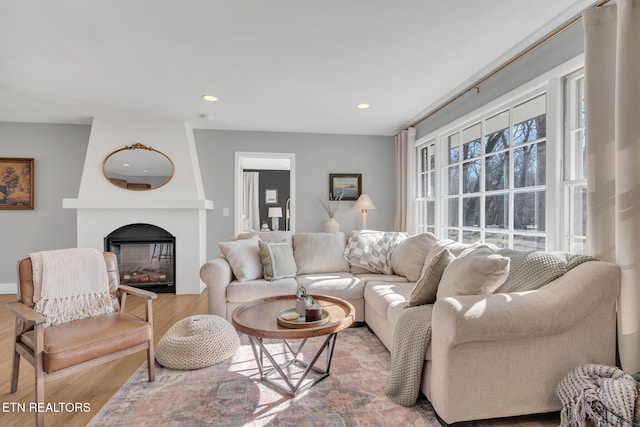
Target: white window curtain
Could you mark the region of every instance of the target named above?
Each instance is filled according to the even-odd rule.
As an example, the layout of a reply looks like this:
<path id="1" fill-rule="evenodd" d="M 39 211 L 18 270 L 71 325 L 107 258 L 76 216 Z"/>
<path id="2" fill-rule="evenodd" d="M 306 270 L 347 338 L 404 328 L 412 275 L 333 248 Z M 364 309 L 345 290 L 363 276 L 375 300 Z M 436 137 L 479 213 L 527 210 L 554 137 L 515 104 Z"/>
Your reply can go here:
<path id="1" fill-rule="evenodd" d="M 396 209 L 394 229 L 397 231 L 405 231 L 411 234 L 415 234 L 415 182 L 416 178 L 415 163 L 415 140 L 416 132 L 415 128 L 411 127 L 400 132 L 395 138 L 396 160 L 396 180 L 397 184 L 396 193 Z"/>
<path id="2" fill-rule="evenodd" d="M 618 0 L 616 5 L 587 9 L 583 14 L 585 33 L 585 85 L 587 152 L 588 219 L 587 228 L 588 251 L 599 258 L 620 265 L 622 272 L 621 294 L 618 304 L 618 340 L 620 359 L 623 369 L 628 372 L 640 371 L 640 116 L 640 0 Z"/>
<path id="3" fill-rule="evenodd" d="M 259 172 L 243 172 L 243 231 L 248 230 L 260 230 L 259 196 Z"/>

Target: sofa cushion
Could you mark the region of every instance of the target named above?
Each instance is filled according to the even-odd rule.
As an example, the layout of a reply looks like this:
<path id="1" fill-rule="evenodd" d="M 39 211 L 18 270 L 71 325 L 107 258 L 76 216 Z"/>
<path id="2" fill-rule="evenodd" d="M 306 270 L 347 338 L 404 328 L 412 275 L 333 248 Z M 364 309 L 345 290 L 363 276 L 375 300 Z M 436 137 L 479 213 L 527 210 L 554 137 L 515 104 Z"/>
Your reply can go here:
<path id="1" fill-rule="evenodd" d="M 347 300 L 362 299 L 364 294 L 364 281 L 346 272 L 339 272 L 337 273 L 320 273 L 298 276 L 297 279 L 298 284 L 305 287 L 308 294 L 315 295 L 328 295 L 342 298 Z"/>
<path id="2" fill-rule="evenodd" d="M 438 287 L 437 295 L 438 299 L 454 296 L 469 295 L 491 294 L 506 280 L 509 270 L 510 259 L 495 253 L 488 245 L 477 245 L 467 249 L 458 257 L 452 261 L 444 271 Z"/>
<path id="3" fill-rule="evenodd" d="M 408 281 L 406 277 L 397 275 L 389 275 L 376 273 L 366 272 L 368 273 L 357 274 L 356 277 L 357 277 L 365 282 L 369 282 L 376 281 L 392 283 L 407 283 Z"/>
<path id="4" fill-rule="evenodd" d="M 432 248 L 438 241 L 436 237 L 431 233 L 422 233 L 410 237 L 397 245 L 391 254 L 391 265 L 395 274 L 407 277 L 408 281 L 413 282 L 417 282 L 421 276 L 425 260 Z"/>
<path id="5" fill-rule="evenodd" d="M 427 264 L 423 268 L 422 273 L 410 297 L 408 306 L 416 306 L 426 304 L 431 304 L 435 302 L 439 283 L 446 268 L 455 258 L 448 249 L 444 248 Z"/>
<path id="6" fill-rule="evenodd" d="M 481 243 L 476 243 L 472 245 L 454 241 L 449 239 L 444 239 L 437 242 L 432 248 L 424 262 L 427 264 L 431 262 L 431 260 L 445 248 L 449 250 L 456 258 L 464 251 L 469 248 L 475 246 L 477 246 Z"/>
<path id="7" fill-rule="evenodd" d="M 226 298 L 227 302 L 242 303 L 261 298 L 282 295 L 295 295 L 297 288 L 297 283 L 295 278 L 285 278 L 280 280 L 270 281 L 261 279 L 243 282 L 234 281 L 229 284 L 226 289 Z"/>
<path id="8" fill-rule="evenodd" d="M 387 318 L 389 305 L 401 303 L 405 305 L 409 298 L 414 286 L 414 283 L 396 283 L 370 282 L 365 285 L 364 297 L 369 307 L 375 311 L 380 317 Z"/>
<path id="9" fill-rule="evenodd" d="M 293 243 L 294 255 L 297 267 L 297 274 L 344 272 L 349 271 L 349 266 L 343 256 L 346 241 L 344 233 L 338 232 L 336 233 L 297 233 L 293 235 Z"/>
<path id="10" fill-rule="evenodd" d="M 296 276 L 297 269 L 291 246 L 286 242 L 267 242 L 259 241 L 259 248 L 263 270 L 263 275 L 266 280 L 274 280 Z"/>
<path id="11" fill-rule="evenodd" d="M 263 277 L 263 268 L 259 252 L 259 240 L 256 236 L 249 239 L 245 239 L 219 243 L 220 249 L 230 266 L 236 279 L 241 282 L 257 279 Z"/>
<path id="12" fill-rule="evenodd" d="M 286 242 L 292 245 L 292 237 L 293 233 L 290 231 L 279 230 L 277 231 L 269 231 L 265 232 L 259 231 L 253 231 L 241 233 L 237 237 L 238 240 L 248 239 L 257 236 L 261 241 L 270 242 Z"/>

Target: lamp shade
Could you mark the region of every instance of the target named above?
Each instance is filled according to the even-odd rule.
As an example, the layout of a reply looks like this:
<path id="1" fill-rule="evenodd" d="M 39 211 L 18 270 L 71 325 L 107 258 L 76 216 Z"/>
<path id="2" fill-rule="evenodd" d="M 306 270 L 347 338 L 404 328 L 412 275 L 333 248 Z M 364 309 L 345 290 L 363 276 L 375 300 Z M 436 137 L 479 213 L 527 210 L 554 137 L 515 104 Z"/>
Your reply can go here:
<path id="1" fill-rule="evenodd" d="M 270 207 L 268 211 L 268 217 L 273 218 L 278 218 L 283 216 L 281 207 Z"/>
<path id="2" fill-rule="evenodd" d="M 376 208 L 368 194 L 364 193 L 360 195 L 360 196 L 356 202 L 353 207 L 354 209 L 365 210 L 376 209 Z"/>

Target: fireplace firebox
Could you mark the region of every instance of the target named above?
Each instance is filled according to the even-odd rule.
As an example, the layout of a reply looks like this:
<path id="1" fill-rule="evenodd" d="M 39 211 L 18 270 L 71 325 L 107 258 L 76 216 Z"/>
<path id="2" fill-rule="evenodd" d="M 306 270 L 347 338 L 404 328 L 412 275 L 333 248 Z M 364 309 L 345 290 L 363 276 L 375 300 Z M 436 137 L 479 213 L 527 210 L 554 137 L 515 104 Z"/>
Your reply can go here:
<path id="1" fill-rule="evenodd" d="M 121 284 L 132 286 L 160 293 L 175 293 L 175 237 L 162 228 L 148 224 L 130 224 L 117 229 L 104 238 L 105 250 L 115 253 L 119 267 Z"/>

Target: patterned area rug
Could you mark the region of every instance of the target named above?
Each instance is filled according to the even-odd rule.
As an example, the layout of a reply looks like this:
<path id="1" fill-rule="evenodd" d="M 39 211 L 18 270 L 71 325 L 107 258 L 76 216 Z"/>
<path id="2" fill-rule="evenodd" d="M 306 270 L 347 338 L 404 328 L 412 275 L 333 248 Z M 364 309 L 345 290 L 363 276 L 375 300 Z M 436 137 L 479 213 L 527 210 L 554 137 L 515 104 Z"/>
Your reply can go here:
<path id="1" fill-rule="evenodd" d="M 384 394 L 384 385 L 390 369 L 390 354 L 378 338 L 364 327 L 346 329 L 338 334 L 329 377 L 294 397 L 278 392 L 260 380 L 256 363 L 247 337 L 242 335 L 240 347 L 231 359 L 207 368 L 189 371 L 169 370 L 157 365 L 156 382 L 147 382 L 146 364 L 141 367 L 94 417 L 89 426 L 277 426 L 440 426 L 428 401 L 422 397 L 415 406 L 408 408 L 394 404 Z M 320 337 L 308 341 L 303 351 L 304 359 L 309 360 L 324 338 Z M 281 342 L 264 340 L 271 352 L 279 359 L 285 350 Z M 326 358 L 322 355 L 320 366 L 325 367 Z"/>

